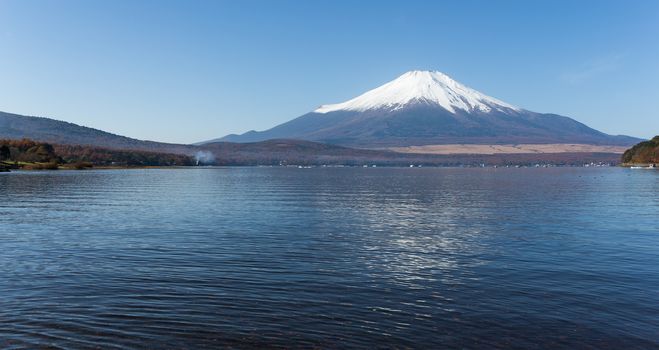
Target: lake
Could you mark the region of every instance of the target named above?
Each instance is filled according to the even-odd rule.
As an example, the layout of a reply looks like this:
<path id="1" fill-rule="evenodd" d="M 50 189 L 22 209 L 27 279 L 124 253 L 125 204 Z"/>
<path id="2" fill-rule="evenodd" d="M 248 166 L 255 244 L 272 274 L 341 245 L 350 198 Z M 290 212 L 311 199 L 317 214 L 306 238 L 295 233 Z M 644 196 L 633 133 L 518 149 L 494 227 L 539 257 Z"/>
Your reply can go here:
<path id="1" fill-rule="evenodd" d="M 0 174 L 0 349 L 74 349 L 295 348 L 628 349 L 659 348 L 659 171 L 612 168 L 311 168 L 185 168 L 167 169 L 19 172 Z"/>

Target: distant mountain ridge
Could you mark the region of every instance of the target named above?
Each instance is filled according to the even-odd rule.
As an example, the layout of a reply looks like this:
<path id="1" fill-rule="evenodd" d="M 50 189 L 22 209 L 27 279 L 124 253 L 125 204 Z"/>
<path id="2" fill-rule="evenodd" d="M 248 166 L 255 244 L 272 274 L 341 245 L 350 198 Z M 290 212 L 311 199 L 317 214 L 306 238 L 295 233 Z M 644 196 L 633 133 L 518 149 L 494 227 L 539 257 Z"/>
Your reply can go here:
<path id="1" fill-rule="evenodd" d="M 456 81 L 441 72 L 431 71 L 411 71 L 390 82 L 343 103 L 324 105 L 311 112 L 290 121 L 261 132 L 251 131 L 241 135 L 230 135 L 210 141 L 251 142 L 280 138 L 305 140 L 329 143 L 353 147 L 375 148 L 443 144 L 575 143 L 610 145 L 632 145 L 640 139 L 627 136 L 614 136 L 603 133 L 565 116 L 532 112 L 483 94 Z"/>
<path id="2" fill-rule="evenodd" d="M 138 140 L 66 122 L 46 118 L 23 116 L 15 114 L 0 112 L 0 139 L 20 140 L 25 138 L 54 144 L 57 149 L 78 155 L 89 149 L 102 156 L 107 154 L 135 160 L 145 159 L 141 151 L 192 156 L 196 158 L 203 154 L 211 153 L 215 159 L 214 164 L 223 165 L 285 165 L 298 164 L 321 165 L 359 165 L 370 164 L 404 166 L 419 164 L 435 166 L 495 164 L 530 164 L 539 162 L 557 164 L 579 164 L 591 162 L 615 162 L 619 160 L 619 155 L 614 153 L 595 153 L 591 152 L 569 153 L 517 154 L 494 154 L 490 155 L 468 154 L 450 154 L 446 155 L 432 154 L 398 153 L 392 151 L 359 149 L 301 140 L 277 139 L 248 143 L 217 142 L 205 144 L 201 146 L 172 144 Z M 76 145 L 91 146 L 79 150 Z M 119 152 L 108 152 L 115 149 Z"/>
<path id="3" fill-rule="evenodd" d="M 41 117 L 26 116 L 4 112 L 0 112 L 0 138 L 11 139 L 21 139 L 25 138 L 57 144 L 70 145 L 83 145 L 116 149 L 127 149 L 184 154 L 190 154 L 194 152 L 194 146 L 139 140 L 67 122 Z"/>

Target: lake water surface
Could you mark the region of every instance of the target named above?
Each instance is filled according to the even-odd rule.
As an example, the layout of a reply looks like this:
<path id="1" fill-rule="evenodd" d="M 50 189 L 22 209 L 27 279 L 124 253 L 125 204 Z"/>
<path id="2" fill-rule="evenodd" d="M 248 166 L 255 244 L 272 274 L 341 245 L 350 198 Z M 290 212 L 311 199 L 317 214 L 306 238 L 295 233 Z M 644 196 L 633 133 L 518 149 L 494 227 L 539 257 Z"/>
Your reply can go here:
<path id="1" fill-rule="evenodd" d="M 173 169 L 23 172 L 0 174 L 0 348 L 35 349 L 168 349 L 229 347 L 240 348 L 284 347 L 289 348 L 640 349 L 659 348 L 659 171 L 612 168 L 451 169 L 343 168 L 192 168 Z"/>

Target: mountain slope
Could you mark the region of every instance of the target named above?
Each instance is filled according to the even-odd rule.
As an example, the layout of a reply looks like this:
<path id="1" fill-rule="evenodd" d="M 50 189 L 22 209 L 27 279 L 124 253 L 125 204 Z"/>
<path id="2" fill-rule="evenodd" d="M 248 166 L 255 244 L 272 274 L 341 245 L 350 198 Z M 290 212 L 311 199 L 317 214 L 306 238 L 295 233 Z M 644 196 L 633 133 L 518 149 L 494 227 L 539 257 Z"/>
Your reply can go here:
<path id="1" fill-rule="evenodd" d="M 127 149 L 184 154 L 189 154 L 194 151 L 194 147 L 185 145 L 172 144 L 138 140 L 62 121 L 47 118 L 26 116 L 15 114 L 0 112 L 0 138 L 11 139 L 21 139 L 26 138 L 51 143 L 69 145 L 87 145 L 115 149 Z"/>
<path id="2" fill-rule="evenodd" d="M 528 111 L 488 96 L 461 84 L 441 72 L 411 71 L 388 83 L 343 103 L 321 106 L 314 111 L 265 131 L 259 132 L 251 131 L 241 135 L 229 135 L 218 140 L 237 142 L 251 142 L 277 138 L 299 139 L 362 147 L 385 147 L 458 143 L 481 144 L 522 143 L 573 143 L 627 145 L 635 143 L 639 139 L 623 136 L 611 136 L 591 128 L 570 118 L 553 114 L 545 114 Z"/>

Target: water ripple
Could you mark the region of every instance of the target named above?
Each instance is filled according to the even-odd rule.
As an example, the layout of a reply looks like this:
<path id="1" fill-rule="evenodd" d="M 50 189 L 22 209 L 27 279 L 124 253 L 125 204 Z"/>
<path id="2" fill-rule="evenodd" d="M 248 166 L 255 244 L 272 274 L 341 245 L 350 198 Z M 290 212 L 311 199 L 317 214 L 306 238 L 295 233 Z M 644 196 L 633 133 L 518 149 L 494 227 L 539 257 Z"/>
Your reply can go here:
<path id="1" fill-rule="evenodd" d="M 0 176 L 0 349 L 75 349 L 290 348 L 352 348 L 633 349 L 659 348 L 659 233 L 655 227 L 659 211 L 659 177 L 657 172 L 634 172 L 627 169 L 382 169 L 199 168 L 97 171 L 17 172 Z"/>

